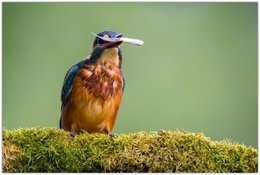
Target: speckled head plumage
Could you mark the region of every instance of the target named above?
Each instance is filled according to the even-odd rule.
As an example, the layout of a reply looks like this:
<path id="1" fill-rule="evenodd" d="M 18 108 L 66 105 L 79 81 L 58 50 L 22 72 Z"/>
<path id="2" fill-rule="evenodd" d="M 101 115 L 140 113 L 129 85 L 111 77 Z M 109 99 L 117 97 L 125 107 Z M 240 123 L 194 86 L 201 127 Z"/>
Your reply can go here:
<path id="1" fill-rule="evenodd" d="M 112 31 L 104 31 L 102 32 L 98 33 L 100 34 L 96 34 L 101 37 L 115 38 L 119 38 L 123 37 L 123 34 Z M 101 46 L 106 43 L 109 43 L 109 41 L 106 41 L 98 37 L 96 37 L 93 43 L 93 50 L 97 45 L 101 45 Z M 123 42 L 121 41 L 116 44 L 118 44 L 117 46 L 121 44 Z"/>

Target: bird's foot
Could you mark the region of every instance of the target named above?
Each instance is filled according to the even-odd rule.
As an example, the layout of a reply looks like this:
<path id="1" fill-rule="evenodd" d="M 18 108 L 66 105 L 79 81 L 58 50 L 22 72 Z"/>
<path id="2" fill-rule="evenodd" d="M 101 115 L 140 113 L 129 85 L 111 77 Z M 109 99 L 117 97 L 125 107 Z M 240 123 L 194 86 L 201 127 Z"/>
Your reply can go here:
<path id="1" fill-rule="evenodd" d="M 111 138 L 115 137 L 114 136 L 114 133 L 110 132 L 108 132 L 108 136 Z"/>
<path id="2" fill-rule="evenodd" d="M 74 129 L 72 128 L 70 132 L 71 137 L 75 138 L 76 134 L 77 135 Z"/>
<path id="3" fill-rule="evenodd" d="M 104 128 L 103 132 L 107 134 L 110 138 L 113 138 L 114 136 L 113 132 L 112 132 L 106 128 Z"/>

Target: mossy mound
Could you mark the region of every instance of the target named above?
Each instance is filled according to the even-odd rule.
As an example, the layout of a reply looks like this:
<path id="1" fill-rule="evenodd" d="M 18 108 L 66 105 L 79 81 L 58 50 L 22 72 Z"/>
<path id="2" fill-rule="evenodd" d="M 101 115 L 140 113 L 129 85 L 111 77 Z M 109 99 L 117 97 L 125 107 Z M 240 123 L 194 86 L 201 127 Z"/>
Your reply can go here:
<path id="1" fill-rule="evenodd" d="M 183 131 L 169 132 L 171 131 L 148 132 L 150 133 L 142 132 L 125 135 L 117 135 L 113 138 L 109 138 L 106 134 L 90 134 L 84 133 L 73 139 L 68 132 L 52 128 L 32 128 L 30 129 L 20 129 L 11 131 L 3 130 L 3 172 L 257 172 L 257 150 L 238 144 L 232 143 L 228 141 L 217 142 L 205 137 L 203 134 L 197 134 Z"/>

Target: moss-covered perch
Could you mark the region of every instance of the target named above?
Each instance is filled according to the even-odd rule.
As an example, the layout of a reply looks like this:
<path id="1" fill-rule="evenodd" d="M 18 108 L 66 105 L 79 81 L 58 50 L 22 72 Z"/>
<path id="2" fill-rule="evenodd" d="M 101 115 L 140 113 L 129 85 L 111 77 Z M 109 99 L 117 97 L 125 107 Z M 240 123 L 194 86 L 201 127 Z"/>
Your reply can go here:
<path id="1" fill-rule="evenodd" d="M 218 142 L 212 141 L 201 134 L 196 134 L 182 131 L 172 132 L 167 131 L 146 133 L 142 132 L 126 135 L 117 135 L 112 139 L 105 135 L 101 134 L 82 134 L 73 139 L 67 132 L 52 128 L 34 128 L 30 129 L 20 129 L 11 131 L 3 130 L 3 171 L 6 172 L 257 172 L 257 150 L 239 144 L 231 143 L 227 141 Z"/>

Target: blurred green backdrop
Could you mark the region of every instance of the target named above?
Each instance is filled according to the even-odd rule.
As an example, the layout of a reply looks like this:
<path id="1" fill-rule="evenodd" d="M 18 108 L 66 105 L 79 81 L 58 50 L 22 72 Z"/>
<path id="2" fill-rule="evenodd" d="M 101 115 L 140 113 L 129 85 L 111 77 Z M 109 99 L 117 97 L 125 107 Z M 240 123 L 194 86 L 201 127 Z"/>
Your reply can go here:
<path id="1" fill-rule="evenodd" d="M 138 38 L 145 41 L 145 46 L 139 47 L 125 44 L 121 46 L 123 53 L 123 69 L 126 79 L 126 86 L 121 107 L 114 130 L 115 133 L 124 133 L 141 131 L 164 130 L 187 130 L 193 132 L 201 132 L 215 140 L 229 139 L 250 146 L 257 147 L 257 19 L 257 3 L 128 3 L 88 3 L 3 3 L 3 128 L 12 129 L 22 127 L 33 127 L 37 126 L 50 127 L 58 127 L 60 112 L 60 92 L 65 74 L 68 68 L 90 53 L 94 37 L 91 32 L 97 33 L 106 30 L 112 30 L 124 33 L 126 37 Z"/>

